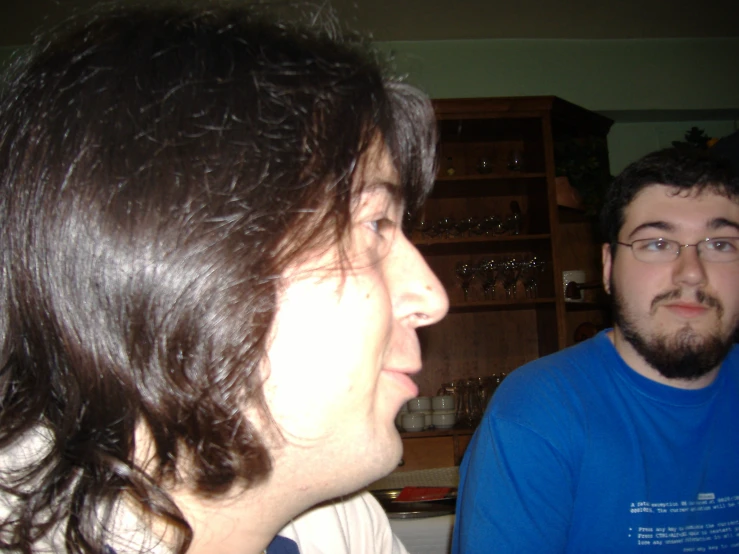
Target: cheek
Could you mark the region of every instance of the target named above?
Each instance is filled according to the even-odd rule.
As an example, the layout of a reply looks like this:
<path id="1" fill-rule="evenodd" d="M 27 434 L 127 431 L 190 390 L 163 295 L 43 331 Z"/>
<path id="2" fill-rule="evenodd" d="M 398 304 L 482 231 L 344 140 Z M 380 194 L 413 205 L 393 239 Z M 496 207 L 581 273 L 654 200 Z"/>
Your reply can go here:
<path id="1" fill-rule="evenodd" d="M 714 284 L 715 294 L 721 302 L 726 314 L 731 314 L 736 318 L 739 313 L 739 270 L 733 271 L 724 271 L 717 275 L 709 277 L 710 283 Z"/>
<path id="2" fill-rule="evenodd" d="M 283 296 L 275 322 L 272 341 L 268 352 L 269 374 L 265 389 L 274 417 L 292 417 L 298 407 L 303 411 L 310 410 L 315 417 L 329 404 L 338 404 L 368 394 L 373 390 L 384 352 L 391 339 L 392 322 L 389 298 L 386 290 L 370 280 L 347 276 L 344 286 L 337 292 L 338 282 L 299 283 L 290 287 Z"/>
<path id="3" fill-rule="evenodd" d="M 657 296 L 674 288 L 669 268 L 656 265 L 648 265 L 642 264 L 638 266 L 618 260 L 613 265 L 611 279 L 623 300 L 635 308 L 642 310 L 648 310 L 653 299 Z"/>

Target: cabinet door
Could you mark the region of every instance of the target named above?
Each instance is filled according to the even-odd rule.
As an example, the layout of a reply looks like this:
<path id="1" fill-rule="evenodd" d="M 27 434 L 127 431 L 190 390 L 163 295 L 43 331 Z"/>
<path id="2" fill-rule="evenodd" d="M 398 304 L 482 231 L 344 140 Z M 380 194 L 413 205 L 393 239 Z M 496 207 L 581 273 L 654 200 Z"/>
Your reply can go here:
<path id="1" fill-rule="evenodd" d="M 454 436 L 433 437 L 403 438 L 403 457 L 401 463 L 396 471 L 407 471 L 451 467 L 455 466 Z"/>
<path id="2" fill-rule="evenodd" d="M 465 452 L 471 440 L 472 436 L 471 434 L 467 434 L 461 435 L 455 435 L 454 439 L 455 443 L 455 465 L 459 465 L 461 462 Z"/>
<path id="3" fill-rule="evenodd" d="M 432 394 L 441 383 L 458 379 L 504 374 L 540 356 L 557 351 L 560 342 L 555 280 L 550 180 L 554 173 L 547 154 L 550 150 L 544 111 L 508 112 L 499 114 L 467 112 L 463 114 L 440 113 L 439 171 L 434 190 L 412 231 L 412 239 L 446 288 L 450 301 L 450 313 L 444 321 L 420 332 L 424 349 L 424 372 L 417 378 L 423 394 Z"/>

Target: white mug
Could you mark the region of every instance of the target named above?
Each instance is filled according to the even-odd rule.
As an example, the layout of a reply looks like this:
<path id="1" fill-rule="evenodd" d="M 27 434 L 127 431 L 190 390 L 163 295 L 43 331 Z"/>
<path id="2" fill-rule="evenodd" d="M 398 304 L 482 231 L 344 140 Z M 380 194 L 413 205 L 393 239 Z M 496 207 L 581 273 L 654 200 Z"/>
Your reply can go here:
<path id="1" fill-rule="evenodd" d="M 412 412 L 427 411 L 431 411 L 431 398 L 423 396 L 419 396 L 408 401 L 407 403 L 408 409 Z"/>
<path id="2" fill-rule="evenodd" d="M 569 270 L 567 271 L 563 271 L 563 287 L 566 291 L 567 283 L 568 283 L 573 281 L 580 284 L 585 283 L 585 272 L 582 270 Z M 579 298 L 565 298 L 565 301 L 570 302 L 583 302 L 584 298 L 583 290 L 579 290 Z"/>
<path id="3" fill-rule="evenodd" d="M 432 417 L 432 422 L 435 428 L 442 429 L 449 429 L 453 427 L 456 422 L 456 414 L 453 412 L 435 412 Z"/>
<path id="4" fill-rule="evenodd" d="M 402 414 L 401 423 L 401 427 L 406 431 L 420 431 L 424 429 L 425 425 L 425 414 L 418 412 L 410 412 Z"/>
<path id="5" fill-rule="evenodd" d="M 443 395 L 437 396 L 431 398 L 433 412 L 439 411 L 454 410 L 455 408 L 455 401 L 454 396 L 450 395 Z"/>

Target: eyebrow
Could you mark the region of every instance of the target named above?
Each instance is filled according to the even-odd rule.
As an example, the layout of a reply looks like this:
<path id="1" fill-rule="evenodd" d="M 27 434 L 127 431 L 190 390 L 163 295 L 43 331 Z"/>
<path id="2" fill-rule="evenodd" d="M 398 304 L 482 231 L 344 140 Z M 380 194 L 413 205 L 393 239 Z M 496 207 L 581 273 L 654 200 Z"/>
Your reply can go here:
<path id="1" fill-rule="evenodd" d="M 644 229 L 654 229 L 671 232 L 675 230 L 675 226 L 673 224 L 663 221 L 652 221 L 650 222 L 646 222 L 638 226 L 634 229 L 629 234 L 627 238 L 630 238 L 640 231 Z"/>
<path id="2" fill-rule="evenodd" d="M 715 218 L 710 221 L 707 227 L 711 230 L 715 230 L 727 228 L 731 228 L 739 232 L 739 222 L 734 221 L 724 218 Z"/>
<path id="3" fill-rule="evenodd" d="M 402 188 L 398 182 L 382 179 L 378 179 L 367 183 L 362 191 L 362 196 L 370 195 L 384 192 L 388 194 L 391 203 L 399 208 L 403 211 L 405 210 L 405 200 Z"/>
<path id="4" fill-rule="evenodd" d="M 630 238 L 643 229 L 654 229 L 669 232 L 673 232 L 676 230 L 676 226 L 668 222 L 658 220 L 656 221 L 646 222 L 636 227 L 627 237 Z M 708 230 L 712 231 L 729 228 L 739 231 L 739 223 L 725 218 L 715 218 L 710 220 L 706 226 Z"/>
<path id="5" fill-rule="evenodd" d="M 380 180 L 373 180 L 366 185 L 362 192 L 365 193 L 373 193 L 379 190 L 384 190 L 388 192 L 391 197 L 399 199 L 403 197 L 403 190 L 399 183 L 392 181 L 378 179 Z"/>

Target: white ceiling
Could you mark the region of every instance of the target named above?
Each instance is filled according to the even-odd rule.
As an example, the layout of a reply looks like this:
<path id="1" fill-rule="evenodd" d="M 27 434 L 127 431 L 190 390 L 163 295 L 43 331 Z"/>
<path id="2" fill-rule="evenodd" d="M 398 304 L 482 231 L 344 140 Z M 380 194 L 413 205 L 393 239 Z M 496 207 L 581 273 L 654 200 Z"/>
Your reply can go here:
<path id="1" fill-rule="evenodd" d="M 739 37 L 739 0 L 613 0 L 607 2 L 597 0 L 332 0 L 340 18 L 359 30 L 369 33 L 378 41 L 503 38 L 555 38 L 588 39 L 706 37 Z M 76 5 L 90 5 L 94 0 L 0 0 L 0 47 L 30 43 L 33 30 L 46 21 L 57 22 Z"/>

